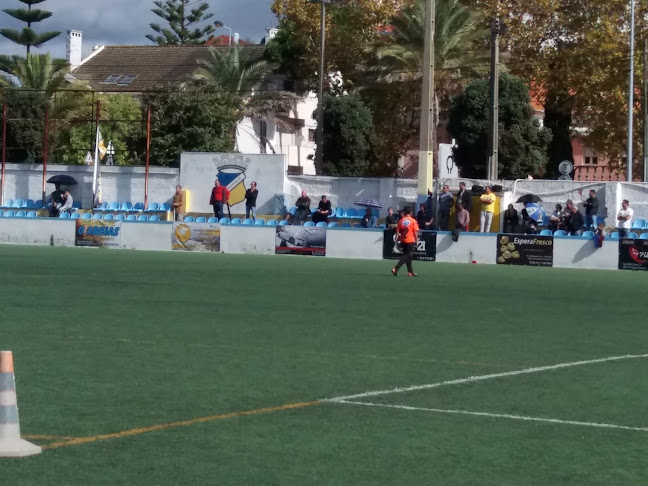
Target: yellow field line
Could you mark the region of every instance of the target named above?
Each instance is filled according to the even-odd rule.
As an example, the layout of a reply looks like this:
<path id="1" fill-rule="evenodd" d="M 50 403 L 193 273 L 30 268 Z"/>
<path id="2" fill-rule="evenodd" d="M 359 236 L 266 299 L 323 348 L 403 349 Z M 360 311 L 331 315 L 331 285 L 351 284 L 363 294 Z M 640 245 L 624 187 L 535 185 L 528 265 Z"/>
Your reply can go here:
<path id="1" fill-rule="evenodd" d="M 209 416 L 182 421 L 145 427 L 130 429 L 114 433 L 85 437 L 79 437 L 64 441 L 42 445 L 43 449 L 51 449 L 68 446 L 84 444 L 99 441 L 132 436 L 171 428 L 189 426 L 195 424 L 244 416 L 255 415 L 274 412 L 306 407 L 326 403 L 323 401 L 320 400 L 316 401 L 292 403 L 274 407 L 269 407 Z"/>
<path id="2" fill-rule="evenodd" d="M 35 440 L 70 440 L 78 438 L 79 437 L 67 436 L 45 435 L 24 435 L 20 436 L 24 439 Z"/>

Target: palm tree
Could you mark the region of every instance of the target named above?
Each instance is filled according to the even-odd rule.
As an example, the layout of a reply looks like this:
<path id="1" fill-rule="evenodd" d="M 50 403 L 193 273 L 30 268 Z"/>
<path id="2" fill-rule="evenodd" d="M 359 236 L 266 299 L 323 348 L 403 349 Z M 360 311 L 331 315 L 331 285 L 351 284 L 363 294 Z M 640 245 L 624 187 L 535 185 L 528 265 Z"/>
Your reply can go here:
<path id="1" fill-rule="evenodd" d="M 260 89 L 269 76 L 273 72 L 274 66 L 266 61 L 257 59 L 254 49 L 243 49 L 239 44 L 227 48 L 210 47 L 210 60 L 198 60 L 199 67 L 194 74 L 194 79 L 199 80 L 218 90 L 223 92 L 224 97 L 236 107 L 239 115 L 238 122 L 246 118 L 263 122 L 273 121 L 277 126 L 288 131 L 294 131 L 295 127 L 287 121 L 274 115 L 294 111 L 299 97 L 294 93 L 280 90 Z M 260 144 L 263 151 L 268 142 L 264 135 L 260 134 Z M 238 125 L 235 132 L 238 139 Z"/>
<path id="2" fill-rule="evenodd" d="M 30 54 L 25 58 L 14 57 L 13 62 L 7 64 L 6 72 L 11 76 L 7 78 L 0 77 L 0 84 L 7 86 L 21 87 L 25 89 L 44 92 L 47 97 L 50 97 L 63 86 L 68 67 L 67 61 L 62 59 L 54 59 L 48 54 Z"/>

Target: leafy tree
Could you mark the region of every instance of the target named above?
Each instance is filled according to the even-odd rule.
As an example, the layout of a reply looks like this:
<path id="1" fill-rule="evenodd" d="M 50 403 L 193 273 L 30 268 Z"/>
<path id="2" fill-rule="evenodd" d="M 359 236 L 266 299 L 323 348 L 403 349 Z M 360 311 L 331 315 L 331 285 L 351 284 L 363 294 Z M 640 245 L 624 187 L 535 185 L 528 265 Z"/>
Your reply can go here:
<path id="1" fill-rule="evenodd" d="M 26 52 L 29 56 L 32 47 L 39 47 L 46 42 L 58 36 L 60 32 L 54 31 L 44 32 L 39 34 L 32 29 L 32 24 L 42 21 L 52 16 L 52 12 L 44 10 L 32 8 L 32 6 L 43 2 L 46 0 L 17 0 L 27 6 L 27 8 L 9 9 L 4 9 L 3 12 L 20 21 L 24 22 L 28 25 L 20 31 L 6 28 L 0 30 L 0 34 L 15 43 L 26 47 Z"/>
<path id="2" fill-rule="evenodd" d="M 509 75 L 502 75 L 500 79 L 499 134 L 499 177 L 508 179 L 525 178 L 529 175 L 540 176 L 544 174 L 547 162 L 547 148 L 551 138 L 551 133 L 540 125 L 533 117 L 528 88 L 522 80 Z M 478 80 L 470 83 L 463 92 L 452 99 L 449 114 L 448 129 L 456 140 L 459 147 L 454 151 L 455 159 L 463 177 L 476 178 L 484 177 L 487 169 L 488 151 L 489 101 L 489 80 Z"/>
<path id="3" fill-rule="evenodd" d="M 45 109 L 49 104 L 49 100 L 43 93 L 18 89 L 3 90 L 0 102 L 6 102 L 8 110 L 7 133 L 7 156 L 9 161 L 17 163 L 34 163 L 42 161 L 42 152 L 44 137 L 44 129 Z M 2 113 L 0 109 L 0 125 L 2 122 Z"/>
<path id="4" fill-rule="evenodd" d="M 213 14 L 207 12 L 209 4 L 205 2 L 199 2 L 197 6 L 191 8 L 196 2 L 189 0 L 157 0 L 153 2 L 157 8 L 152 9 L 153 13 L 165 20 L 169 27 L 163 27 L 159 24 L 155 23 L 150 24 L 151 29 L 157 34 L 149 34 L 145 36 L 152 42 L 159 45 L 192 44 L 203 44 L 212 37 L 215 28 L 212 24 L 198 25 L 213 17 Z"/>
<path id="5" fill-rule="evenodd" d="M 234 147 L 234 138 L 232 130 L 238 118 L 238 111 L 231 97 L 225 97 L 222 92 L 207 89 L 203 86 L 190 83 L 184 86 L 171 86 L 161 90 L 146 93 L 143 98 L 143 106 L 152 105 L 154 109 L 152 115 L 152 129 L 151 160 L 154 165 L 173 166 L 179 162 L 180 154 L 184 151 L 230 152 Z"/>
<path id="6" fill-rule="evenodd" d="M 358 95 L 338 96 L 326 95 L 324 101 L 324 139 L 323 143 L 324 153 L 322 174 L 336 176 L 360 176 L 364 175 L 369 166 L 372 146 L 375 136 L 371 111 L 364 104 Z"/>
<path id="7" fill-rule="evenodd" d="M 0 85 L 10 86 L 14 85 L 27 89 L 43 92 L 47 97 L 51 97 L 55 91 L 59 90 L 64 85 L 65 81 L 64 77 L 68 69 L 68 64 L 66 60 L 62 59 L 52 59 L 49 54 L 30 54 L 25 58 L 16 58 L 10 67 L 8 71 L 14 78 L 0 78 Z"/>

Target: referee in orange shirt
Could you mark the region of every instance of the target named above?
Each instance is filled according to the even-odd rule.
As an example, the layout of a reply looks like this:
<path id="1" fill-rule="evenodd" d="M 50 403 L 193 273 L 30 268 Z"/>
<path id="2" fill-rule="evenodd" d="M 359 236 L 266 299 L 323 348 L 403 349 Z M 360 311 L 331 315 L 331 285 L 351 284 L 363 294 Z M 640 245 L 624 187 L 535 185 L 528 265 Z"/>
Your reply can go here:
<path id="1" fill-rule="evenodd" d="M 416 220 L 411 216 L 412 210 L 410 206 L 406 206 L 404 209 L 405 216 L 399 220 L 397 227 L 397 232 L 403 251 L 403 255 L 395 266 L 391 271 L 394 276 L 397 276 L 399 270 L 404 263 L 407 267 L 409 277 L 414 277 L 418 275 L 413 270 L 412 264 L 413 252 L 418 242 L 418 236 L 419 226 Z"/>

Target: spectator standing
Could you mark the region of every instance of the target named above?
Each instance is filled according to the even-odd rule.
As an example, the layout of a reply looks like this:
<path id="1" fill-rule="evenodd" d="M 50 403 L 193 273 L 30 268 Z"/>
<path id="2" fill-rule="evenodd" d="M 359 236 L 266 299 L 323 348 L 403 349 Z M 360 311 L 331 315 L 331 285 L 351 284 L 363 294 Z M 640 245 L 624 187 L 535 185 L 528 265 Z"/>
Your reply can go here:
<path id="1" fill-rule="evenodd" d="M 623 238 L 627 237 L 630 229 L 631 229 L 631 221 L 633 217 L 633 209 L 629 207 L 629 201 L 626 199 L 622 201 L 622 208 L 617 215 L 619 235 L 622 239 Z"/>
<path id="2" fill-rule="evenodd" d="M 175 191 L 172 202 L 172 208 L 174 212 L 174 221 L 182 221 L 182 216 L 181 211 L 184 204 L 184 196 L 182 192 L 182 188 L 180 185 L 176 185 Z"/>
<path id="3" fill-rule="evenodd" d="M 454 203 L 454 198 L 452 194 L 449 189 L 449 185 L 444 185 L 442 188 L 442 192 L 439 198 L 439 229 L 443 231 L 448 231 L 449 227 L 450 212 Z"/>
<path id="4" fill-rule="evenodd" d="M 230 195 L 230 191 L 228 190 L 226 186 L 221 185 L 220 181 L 216 178 L 214 187 L 211 193 L 210 203 L 213 207 L 215 217 L 219 219 L 224 218 L 223 209 L 223 205 L 228 203 Z"/>
<path id="5" fill-rule="evenodd" d="M 467 232 L 469 231 L 470 218 L 470 214 L 467 210 L 463 208 L 463 204 L 460 202 L 457 203 L 455 214 L 455 228 L 453 231 L 453 239 L 455 242 L 458 241 L 460 232 L 464 231 Z"/>
<path id="6" fill-rule="evenodd" d="M 330 200 L 328 200 L 326 195 L 322 195 L 320 202 L 319 202 L 317 211 L 313 215 L 312 219 L 314 223 L 323 222 L 328 223 L 328 219 L 331 214 L 332 210 L 332 206 Z"/>
<path id="7" fill-rule="evenodd" d="M 554 232 L 558 229 L 562 218 L 562 207 L 560 204 L 556 204 L 555 208 L 550 216 L 549 220 L 548 229 Z"/>
<path id="8" fill-rule="evenodd" d="M 514 208 L 513 204 L 509 204 L 507 208 L 504 213 L 504 233 L 509 233 L 509 234 L 517 232 L 518 220 L 518 213 Z"/>
<path id="9" fill-rule="evenodd" d="M 425 204 L 426 206 L 426 211 L 429 218 L 430 223 L 429 227 L 425 228 L 421 227 L 421 229 L 428 229 L 430 230 L 435 229 L 437 213 L 437 198 L 433 194 L 432 190 L 428 190 L 428 197 Z"/>
<path id="10" fill-rule="evenodd" d="M 431 230 L 432 228 L 433 219 L 429 213 L 428 215 L 427 208 L 427 204 L 421 204 L 420 209 L 416 216 L 417 223 L 420 229 L 425 230 Z"/>
<path id="11" fill-rule="evenodd" d="M 395 228 L 397 225 L 400 218 L 394 212 L 392 207 L 388 207 L 388 214 L 385 220 L 385 224 L 387 228 Z"/>
<path id="12" fill-rule="evenodd" d="M 247 189 L 245 194 L 246 206 L 246 218 L 251 218 L 256 221 L 256 203 L 258 194 L 257 185 L 256 181 L 252 181 L 249 188 Z"/>
<path id="13" fill-rule="evenodd" d="M 311 201 L 306 192 L 302 190 L 301 193 L 301 197 L 297 199 L 295 204 L 296 208 L 295 215 L 291 217 L 290 212 L 287 216 L 286 219 L 290 220 L 291 224 L 296 225 L 300 225 L 307 220 L 311 213 L 310 208 Z"/>
<path id="14" fill-rule="evenodd" d="M 568 230 L 570 235 L 575 236 L 580 236 L 584 224 L 584 220 L 583 216 L 575 205 L 572 204 L 570 208 L 571 210 L 571 216 L 569 220 Z"/>
<path id="15" fill-rule="evenodd" d="M 472 196 L 473 196 L 471 191 L 466 189 L 466 186 L 464 182 L 459 182 L 459 190 L 456 201 L 456 206 L 458 207 L 460 203 L 464 209 L 470 212 L 472 208 Z"/>
<path id="16" fill-rule="evenodd" d="M 418 242 L 418 235 L 419 227 L 417 221 L 411 216 L 412 212 L 411 207 L 407 206 L 404 208 L 405 215 L 399 222 L 397 228 L 397 234 L 403 250 L 403 254 L 395 267 L 393 267 L 391 271 L 394 276 L 397 276 L 399 270 L 404 263 L 407 266 L 408 276 L 413 277 L 418 275 L 414 273 L 412 265 L 412 254 Z"/>
<path id="17" fill-rule="evenodd" d="M 596 229 L 597 225 L 597 217 L 599 206 L 599 201 L 596 195 L 596 190 L 590 190 L 588 199 L 583 202 L 583 205 L 585 209 L 585 225 L 587 229 Z M 578 192 L 582 198 L 582 189 L 579 189 Z"/>
<path id="18" fill-rule="evenodd" d="M 480 232 L 490 233 L 490 231 L 495 204 L 496 198 L 495 194 L 492 193 L 492 186 L 486 186 L 484 194 L 480 196 L 481 207 L 480 218 Z"/>
<path id="19" fill-rule="evenodd" d="M 371 208 L 365 208 L 365 213 L 362 219 L 361 223 L 362 227 L 367 228 L 371 228 L 375 227 L 375 218 L 374 218 L 372 213 Z"/>
<path id="20" fill-rule="evenodd" d="M 73 198 L 70 193 L 69 189 L 67 190 L 66 190 L 63 196 L 63 202 L 61 206 L 60 206 L 58 210 L 58 215 L 60 216 L 62 214 L 71 210 L 73 205 Z"/>

